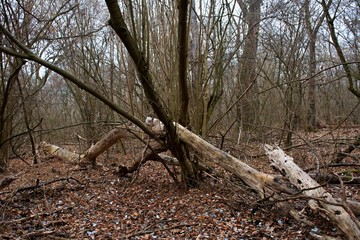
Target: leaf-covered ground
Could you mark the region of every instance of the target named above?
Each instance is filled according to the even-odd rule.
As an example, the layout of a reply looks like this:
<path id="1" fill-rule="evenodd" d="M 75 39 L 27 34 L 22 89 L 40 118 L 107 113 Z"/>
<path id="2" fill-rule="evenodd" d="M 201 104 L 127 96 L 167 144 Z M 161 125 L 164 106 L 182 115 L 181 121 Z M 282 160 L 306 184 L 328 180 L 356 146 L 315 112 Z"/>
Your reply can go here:
<path id="1" fill-rule="evenodd" d="M 318 214 L 311 214 L 303 202 L 295 200 L 289 204 L 299 210 L 304 209 L 315 226 L 308 226 L 288 217 L 286 209 L 277 209 L 271 205 L 257 206 L 256 200 L 250 192 L 235 188 L 227 181 L 208 175 L 198 187 L 187 190 L 180 189 L 173 182 L 162 165 L 156 162 L 149 162 L 129 178 L 120 179 L 109 169 L 80 170 L 57 158 L 50 158 L 35 166 L 30 166 L 20 159 L 11 159 L 9 172 L 1 176 L 17 174 L 18 179 L 0 191 L 0 239 L 7 239 L 265 239 L 311 239 L 310 233 L 325 234 L 341 238 L 340 232 L 329 222 Z M 304 150 L 291 152 L 299 161 L 298 165 L 306 166 L 312 154 Z M 243 159 L 258 168 L 270 171 L 265 157 Z M 345 188 L 347 196 L 359 200 L 359 189 L 357 185 L 352 185 Z M 325 156 L 335 149 L 322 149 L 323 145 L 319 145 L 316 150 Z M 340 191 L 338 185 L 332 185 L 330 190 L 335 193 Z M 349 139 L 358 132 L 351 131 L 348 135 Z M 256 151 L 251 153 L 256 156 Z"/>

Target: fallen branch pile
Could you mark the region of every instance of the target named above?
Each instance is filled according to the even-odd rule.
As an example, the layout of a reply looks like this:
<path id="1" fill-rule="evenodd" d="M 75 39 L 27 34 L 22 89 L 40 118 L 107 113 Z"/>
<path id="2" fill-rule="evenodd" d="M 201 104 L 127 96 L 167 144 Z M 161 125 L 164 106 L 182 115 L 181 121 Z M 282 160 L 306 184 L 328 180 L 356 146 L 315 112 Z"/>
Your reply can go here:
<path id="1" fill-rule="evenodd" d="M 284 153 L 280 148 L 267 145 L 265 147 L 265 151 L 269 158 L 272 165 L 292 184 L 292 188 L 288 187 L 281 178 L 256 170 L 238 159 L 212 145 L 179 124 L 174 123 L 178 137 L 185 144 L 196 153 L 200 153 L 203 156 L 201 164 L 207 166 L 215 164 L 232 173 L 238 177 L 247 187 L 253 190 L 259 195 L 261 199 L 277 200 L 281 197 L 308 199 L 308 204 L 312 210 L 323 212 L 330 221 L 339 228 L 348 239 L 360 239 L 360 224 L 351 210 L 349 203 L 345 198 L 340 201 L 336 201 L 334 197 L 319 184 L 300 168 L 295 164 L 292 158 Z M 97 156 L 106 150 L 119 140 L 129 135 L 127 130 L 116 128 L 110 132 L 102 139 L 88 150 L 84 155 L 79 156 L 78 154 L 66 152 L 66 150 L 50 144 L 43 144 L 43 150 L 48 154 L 72 161 L 77 161 L 80 163 L 89 163 L 94 164 Z M 143 152 L 139 153 L 134 164 L 128 167 L 124 166 L 119 166 L 117 173 L 122 176 L 135 171 L 140 168 L 142 164 L 148 160 L 162 161 L 166 168 L 167 162 L 171 165 L 176 165 L 176 159 L 169 157 L 160 157 L 158 154 L 167 150 L 167 145 L 158 140 L 150 140 Z M 152 129 L 161 134 L 165 134 L 162 124 L 158 120 L 159 124 L 155 126 L 151 125 Z M 278 200 L 277 207 L 281 207 L 285 205 Z M 357 202 L 353 202 L 351 206 L 360 206 Z M 292 208 L 293 216 L 297 215 Z M 157 121 L 150 121 L 146 120 L 152 124 Z M 341 177 L 338 181 L 342 182 Z"/>

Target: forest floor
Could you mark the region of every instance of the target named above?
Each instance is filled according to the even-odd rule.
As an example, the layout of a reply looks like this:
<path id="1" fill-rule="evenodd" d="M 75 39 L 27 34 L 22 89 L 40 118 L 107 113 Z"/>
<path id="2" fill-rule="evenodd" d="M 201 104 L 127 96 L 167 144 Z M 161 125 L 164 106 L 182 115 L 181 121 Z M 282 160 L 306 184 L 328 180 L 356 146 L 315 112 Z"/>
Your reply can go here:
<path id="1" fill-rule="evenodd" d="M 129 178 L 118 178 L 110 167 L 87 170 L 81 170 L 57 158 L 49 158 L 36 165 L 31 166 L 25 162 L 31 160 L 11 159 L 8 173 L 0 175 L 0 180 L 5 176 L 17 174 L 18 179 L 0 191 L 0 239 L 264 239 L 312 239 L 311 234 L 324 234 L 341 238 L 341 233 L 328 221 L 305 207 L 305 201 L 293 200 L 288 204 L 298 210 L 304 210 L 314 225 L 310 226 L 290 218 L 285 209 L 277 209 L 272 204 L 259 206 L 259 203 L 249 191 L 238 189 L 231 184 L 230 177 L 223 179 L 207 174 L 198 187 L 184 190 L 175 185 L 162 165 L 156 162 L 148 162 L 136 173 Z M 321 156 L 321 165 L 332 159 L 339 149 L 344 149 L 347 145 L 335 145 L 334 140 L 350 143 L 360 132 L 360 128 L 340 129 L 318 141 L 314 141 L 325 132 L 318 132 L 306 138 L 316 153 Z M 228 143 L 227 151 L 259 170 L 271 173 L 276 173 L 268 167 L 270 161 L 264 156 L 259 143 L 256 147 L 235 146 Z M 288 149 L 287 153 L 294 157 L 296 163 L 303 168 L 314 166 L 314 152 L 309 151 L 309 146 L 298 145 L 296 148 Z M 360 185 L 345 185 L 344 189 L 334 183 L 325 187 L 338 196 L 343 189 L 348 197 L 360 202 Z M 343 167 L 325 170 L 338 172 L 350 169 L 358 175 L 359 167 Z M 119 162 L 128 162 L 131 156 L 119 156 Z M 360 163 L 355 159 L 345 158 L 345 162 Z M 359 148 L 353 154 L 359 156 Z M 98 160 L 107 163 L 106 158 Z"/>

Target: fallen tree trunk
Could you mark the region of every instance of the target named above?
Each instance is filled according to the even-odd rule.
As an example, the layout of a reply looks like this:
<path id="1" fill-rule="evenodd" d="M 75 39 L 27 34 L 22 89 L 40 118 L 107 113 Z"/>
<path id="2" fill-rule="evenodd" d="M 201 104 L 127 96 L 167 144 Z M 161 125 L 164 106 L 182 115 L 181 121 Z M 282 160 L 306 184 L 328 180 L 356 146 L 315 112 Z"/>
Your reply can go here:
<path id="1" fill-rule="evenodd" d="M 212 145 L 179 124 L 174 123 L 176 127 L 177 133 L 180 139 L 196 151 L 204 155 L 208 161 L 211 161 L 217 165 L 222 167 L 226 170 L 236 175 L 249 187 L 257 192 L 262 198 L 266 196 L 266 193 L 271 194 L 273 190 L 282 191 L 287 191 L 285 187 L 278 183 L 278 179 L 273 176 L 259 171 L 242 162 L 236 158 Z"/>
<path id="2" fill-rule="evenodd" d="M 102 153 L 107 150 L 113 145 L 123 138 L 135 138 L 135 135 L 127 128 L 125 128 L 120 126 L 115 128 L 109 132 L 100 140 L 90 147 L 82 157 L 80 161 L 81 165 L 86 165 L 89 163 L 93 165 L 97 164 L 96 163 L 96 157 L 100 155 Z"/>
<path id="3" fill-rule="evenodd" d="M 135 157 L 135 163 L 128 167 L 127 166 L 119 165 L 115 171 L 115 172 L 119 177 L 123 177 L 130 173 L 137 171 L 146 161 L 150 160 L 157 159 L 159 153 L 166 151 L 167 149 L 164 144 L 160 144 L 160 143 L 153 140 L 150 140 L 148 144 L 145 149 L 141 152 L 138 153 Z"/>
<path id="4" fill-rule="evenodd" d="M 54 156 L 66 161 L 68 161 L 74 164 L 78 164 L 83 157 L 85 155 L 83 155 L 76 153 L 70 151 L 55 145 L 47 143 L 43 141 L 39 145 L 39 150 L 43 151 L 44 154 L 50 156 Z"/>
<path id="5" fill-rule="evenodd" d="M 72 163 L 84 166 L 91 164 L 92 166 L 96 165 L 96 158 L 101 154 L 107 150 L 121 139 L 124 138 L 135 138 L 136 133 L 141 133 L 136 130 L 131 130 L 126 127 L 120 126 L 113 129 L 109 132 L 100 140 L 89 148 L 84 154 L 80 154 L 72 152 L 58 146 L 44 142 L 39 143 L 39 149 L 43 151 L 47 155 L 55 156 Z"/>
<path id="6" fill-rule="evenodd" d="M 256 191 L 261 198 L 278 198 L 281 193 L 293 194 L 294 192 L 283 184 L 281 178 L 268 174 L 259 171 L 242 162 L 238 159 L 212 145 L 179 124 L 174 123 L 180 140 L 196 151 L 200 153 L 205 157 L 203 164 L 210 165 L 213 163 L 236 175 L 250 188 Z M 323 189 L 312 179 L 298 167 L 296 165 L 288 170 L 286 167 L 289 163 L 290 156 L 284 159 L 282 164 L 280 160 L 274 160 L 274 155 L 269 156 L 273 163 L 279 161 L 278 166 L 282 173 L 287 176 L 292 184 L 296 186 L 312 199 L 308 203 L 312 202 L 312 207 L 319 205 L 314 205 L 315 201 L 320 199 L 323 201 L 318 201 L 322 209 L 324 209 L 330 220 L 340 228 L 349 239 L 359 239 L 359 228 L 357 220 L 352 218 L 350 214 L 341 206 L 347 203 L 336 203 L 332 196 Z M 88 154 L 88 159 L 93 159 L 114 144 L 121 138 L 126 137 L 130 137 L 118 129 L 114 129 L 91 148 L 83 155 L 70 152 L 50 144 L 43 144 L 43 148 L 50 154 L 69 160 L 73 159 L 79 162 L 90 163 L 93 161 L 84 161 L 85 154 Z M 130 166 L 119 166 L 117 172 L 120 176 L 124 176 L 139 169 L 147 160 L 157 160 L 163 163 L 167 162 L 172 164 L 176 164 L 176 159 L 170 158 L 161 159 L 158 154 L 164 151 L 168 150 L 166 144 L 154 140 L 150 140 L 145 150 L 137 154 L 135 163 Z M 163 128 L 160 127 L 159 134 L 163 133 Z M 267 151 L 270 151 L 270 147 L 268 147 Z M 278 206 L 282 206 L 279 201 Z"/>
<path id="7" fill-rule="evenodd" d="M 266 153 L 271 160 L 272 164 L 283 174 L 289 179 L 289 181 L 306 195 L 315 198 L 308 202 L 312 208 L 316 207 L 320 208 L 333 223 L 346 235 L 348 239 L 360 239 L 360 225 L 356 218 L 354 218 L 343 207 L 338 205 L 330 193 L 329 193 L 306 173 L 293 162 L 293 158 L 287 155 L 279 148 L 266 145 L 265 148 Z M 322 201 L 316 201 L 314 199 L 324 199 Z"/>
<path id="8" fill-rule="evenodd" d="M 226 170 L 236 175 L 249 187 L 254 190 L 263 198 L 272 194 L 273 190 L 280 191 L 288 191 L 285 187 L 278 183 L 278 179 L 271 175 L 259 171 L 240 161 L 229 154 L 217 148 L 199 137 L 195 134 L 175 122 L 175 126 L 180 139 L 188 145 L 205 156 L 207 160 L 212 162 L 222 167 Z M 44 142 L 40 144 L 40 148 L 48 155 L 56 156 L 60 158 L 74 163 L 83 165 L 89 163 L 94 164 L 97 156 L 108 149 L 120 139 L 126 137 L 132 136 L 125 128 L 117 127 L 111 131 L 103 138 L 83 154 L 82 155 L 68 151 L 55 145 L 49 144 Z M 118 170 L 119 174 L 122 175 L 133 172 L 137 169 L 143 160 L 148 160 L 150 159 L 159 160 L 157 154 L 168 149 L 165 145 L 154 141 L 149 148 L 146 149 L 144 153 L 139 153 L 134 164 L 129 167 L 120 166 Z M 160 128 L 159 134 L 162 130 Z M 167 160 L 162 161 L 166 163 Z"/>

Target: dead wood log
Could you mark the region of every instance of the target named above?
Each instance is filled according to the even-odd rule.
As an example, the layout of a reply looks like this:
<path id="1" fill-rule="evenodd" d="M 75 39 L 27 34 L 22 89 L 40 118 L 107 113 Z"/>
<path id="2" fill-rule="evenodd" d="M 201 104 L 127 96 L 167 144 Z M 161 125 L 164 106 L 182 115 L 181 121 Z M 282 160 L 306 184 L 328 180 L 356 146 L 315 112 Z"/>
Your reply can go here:
<path id="1" fill-rule="evenodd" d="M 127 166 L 119 165 L 116 169 L 114 173 L 118 175 L 120 177 L 125 177 L 128 173 L 132 173 L 138 170 L 145 162 L 149 160 L 153 160 L 158 158 L 158 154 L 167 150 L 168 150 L 166 146 L 165 145 L 153 140 L 150 140 L 148 144 L 143 151 L 138 153 L 135 157 L 135 161 L 131 166 Z"/>
<path id="2" fill-rule="evenodd" d="M 135 135 L 131 133 L 129 129 L 120 126 L 113 129 L 109 132 L 100 140 L 95 144 L 90 147 L 82 157 L 80 161 L 81 165 L 86 165 L 89 163 L 93 165 L 97 164 L 96 163 L 96 157 L 107 150 L 113 145 L 121 139 L 124 138 L 133 138 L 136 136 Z"/>
<path id="3" fill-rule="evenodd" d="M 249 187 L 257 192 L 263 199 L 267 194 L 271 194 L 273 190 L 280 191 L 287 191 L 287 189 L 279 184 L 276 178 L 273 176 L 259 171 L 242 162 L 238 159 L 212 145 L 179 124 L 174 122 L 179 138 L 189 146 L 204 155 L 208 161 L 210 161 L 230 172 L 236 175 Z"/>
<path id="4" fill-rule="evenodd" d="M 47 143 L 44 141 L 40 143 L 38 149 L 44 152 L 44 154 L 50 156 L 54 156 L 66 161 L 68 161 L 74 164 L 78 164 L 83 157 L 85 155 L 81 155 L 77 153 L 75 153 L 55 145 Z"/>
<path id="5" fill-rule="evenodd" d="M 113 129 L 109 132 L 101 139 L 96 143 L 89 148 L 84 154 L 80 154 L 72 152 L 58 146 L 44 142 L 39 144 L 39 149 L 43 151 L 47 155 L 55 156 L 60 158 L 60 159 L 68 161 L 72 163 L 77 164 L 84 166 L 91 164 L 92 166 L 96 165 L 96 158 L 101 154 L 107 150 L 118 141 L 123 138 L 135 138 L 135 134 L 139 134 L 140 132 L 136 130 L 129 129 L 122 126 L 120 126 Z"/>
<path id="6" fill-rule="evenodd" d="M 360 216 L 360 202 L 352 200 L 346 200 L 347 205 L 348 204 L 352 211 L 356 216 Z M 340 199 L 336 199 L 338 203 L 340 203 L 343 201 Z"/>
<path id="7" fill-rule="evenodd" d="M 166 165 L 175 166 L 180 166 L 180 164 L 176 158 L 174 157 L 163 154 L 158 154 L 158 155 L 161 159 Z M 156 160 L 155 158 L 154 160 Z"/>
<path id="8" fill-rule="evenodd" d="M 278 147 L 273 147 L 269 145 L 265 145 L 265 149 L 266 153 L 270 159 L 273 166 L 274 166 L 284 175 L 288 178 L 291 183 L 299 189 L 302 190 L 305 195 L 318 199 L 322 199 L 325 201 L 316 201 L 313 199 L 308 202 L 311 207 L 315 206 L 322 210 L 331 221 L 346 235 L 348 239 L 360 239 L 360 223 L 348 213 L 343 207 L 338 205 L 330 193 L 329 193 L 299 167 L 293 162 L 293 158 L 287 155 Z"/>

